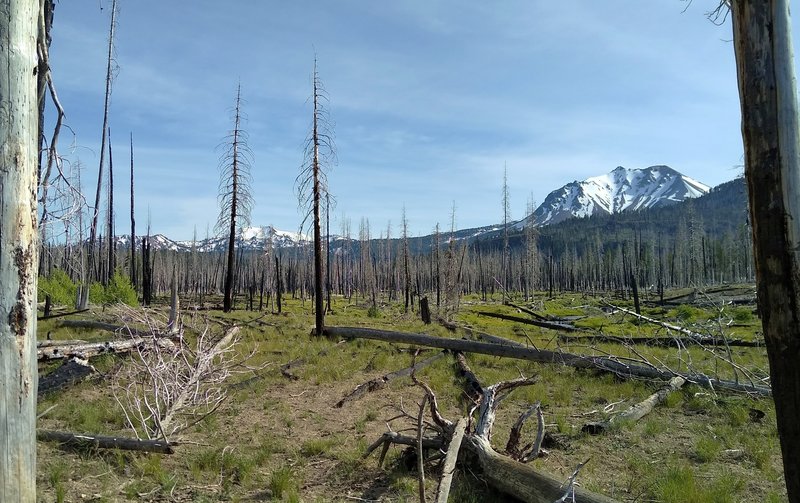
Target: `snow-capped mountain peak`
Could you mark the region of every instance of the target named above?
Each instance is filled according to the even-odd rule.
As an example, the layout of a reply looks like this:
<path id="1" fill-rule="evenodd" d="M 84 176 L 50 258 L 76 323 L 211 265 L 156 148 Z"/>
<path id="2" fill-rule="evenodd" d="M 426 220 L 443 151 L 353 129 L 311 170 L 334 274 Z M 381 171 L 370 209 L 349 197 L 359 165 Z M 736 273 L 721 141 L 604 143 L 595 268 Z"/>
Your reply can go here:
<path id="1" fill-rule="evenodd" d="M 518 223 L 519 227 L 530 225 L 540 226 L 556 223 L 569 218 L 590 216 L 596 214 L 610 214 L 625 211 L 659 207 L 701 196 L 711 190 L 708 186 L 686 176 L 667 166 L 659 165 L 641 169 L 628 169 L 621 166 L 606 174 L 589 178 L 583 181 L 574 181 L 550 193 L 534 213 Z"/>

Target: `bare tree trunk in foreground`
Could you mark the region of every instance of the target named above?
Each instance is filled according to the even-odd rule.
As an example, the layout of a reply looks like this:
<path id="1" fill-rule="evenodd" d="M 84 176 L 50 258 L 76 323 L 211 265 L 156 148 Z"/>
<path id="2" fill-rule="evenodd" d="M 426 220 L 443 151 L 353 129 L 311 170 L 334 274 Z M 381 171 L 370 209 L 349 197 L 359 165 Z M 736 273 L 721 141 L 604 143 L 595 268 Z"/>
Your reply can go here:
<path id="1" fill-rule="evenodd" d="M 0 79 L 0 501 L 31 502 L 36 501 L 36 452 L 35 429 L 37 394 L 36 333 L 37 278 L 38 260 L 36 194 L 38 151 L 38 114 L 36 72 L 37 62 L 38 2 L 17 0 L 0 0 L 0 66 L 3 70 Z"/>

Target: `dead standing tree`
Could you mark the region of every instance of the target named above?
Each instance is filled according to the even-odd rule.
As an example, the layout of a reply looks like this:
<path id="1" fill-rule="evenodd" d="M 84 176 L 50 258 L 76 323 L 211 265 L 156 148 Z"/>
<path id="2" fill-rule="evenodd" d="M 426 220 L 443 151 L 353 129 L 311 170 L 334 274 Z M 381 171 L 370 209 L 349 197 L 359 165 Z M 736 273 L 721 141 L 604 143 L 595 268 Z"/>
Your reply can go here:
<path id="1" fill-rule="evenodd" d="M 250 191 L 251 182 L 250 167 L 252 163 L 252 155 L 247 142 L 247 133 L 241 129 L 242 114 L 241 109 L 241 85 L 238 85 L 234 111 L 234 126 L 223 145 L 225 150 L 220 160 L 220 189 L 219 197 L 220 211 L 215 230 L 220 234 L 227 231 L 227 263 L 224 284 L 224 291 L 223 310 L 228 313 L 233 307 L 233 292 L 235 261 L 235 252 L 236 234 L 238 229 L 248 224 L 253 201 Z"/>
<path id="2" fill-rule="evenodd" d="M 768 353 L 777 420 L 783 456 L 784 472 L 789 501 L 800 502 L 800 462 L 796 454 L 800 449 L 800 424 L 797 420 L 800 409 L 800 322 L 800 193 L 800 135 L 788 0 L 739 0 L 722 2 L 717 12 L 732 8 L 733 31 L 742 119 L 742 130 L 757 278 L 758 300 L 761 307 L 763 330 Z"/>
<path id="3" fill-rule="evenodd" d="M 100 266 L 99 262 L 103 260 L 99 257 L 96 262 L 94 258 L 94 248 L 97 238 L 97 230 L 100 206 L 100 200 L 103 176 L 108 126 L 108 116 L 114 69 L 113 59 L 114 37 L 116 24 L 117 2 L 113 0 L 109 33 L 106 76 L 103 127 L 101 141 L 100 157 L 95 201 L 90 232 L 90 237 L 88 245 L 90 265 L 89 272 L 97 277 Z M 104 283 L 107 283 L 108 277 L 102 278 Z"/>
<path id="4" fill-rule="evenodd" d="M 36 445 L 35 428 L 37 393 L 36 333 L 37 247 L 37 214 L 36 209 L 38 116 L 36 76 L 37 58 L 38 2 L 15 0 L 0 0 L 0 64 L 4 70 L 0 83 L 0 198 L 0 319 L 0 437 L 4 446 L 0 451 L 0 501 L 33 502 L 36 498 Z"/>
<path id="5" fill-rule="evenodd" d="M 318 74 L 315 58 L 312 79 L 313 91 L 312 98 L 313 106 L 312 129 L 305 143 L 304 158 L 300 173 L 296 179 L 296 188 L 300 206 L 305 212 L 301 230 L 311 217 L 312 221 L 314 246 L 314 286 L 316 335 L 322 335 L 324 330 L 323 261 L 321 230 L 321 200 L 328 195 L 327 177 L 325 168 L 336 162 L 336 158 L 333 134 L 333 124 L 325 104 L 330 101 Z"/>

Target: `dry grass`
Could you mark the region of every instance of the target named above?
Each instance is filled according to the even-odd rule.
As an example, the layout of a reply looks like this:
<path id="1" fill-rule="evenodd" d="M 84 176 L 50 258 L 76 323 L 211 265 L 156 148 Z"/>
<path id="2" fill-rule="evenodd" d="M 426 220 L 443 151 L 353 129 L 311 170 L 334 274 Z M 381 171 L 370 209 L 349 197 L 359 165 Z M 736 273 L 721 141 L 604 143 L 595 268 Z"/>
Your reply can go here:
<path id="1" fill-rule="evenodd" d="M 396 415 L 397 405 L 414 411 L 422 391 L 405 378 L 338 409 L 332 406 L 359 383 L 412 364 L 412 354 L 392 345 L 374 341 L 339 342 L 308 336 L 313 322 L 310 302 L 288 301 L 283 315 L 238 311 L 229 316 L 209 311 L 211 319 L 239 323 L 243 326 L 241 354 L 256 350 L 252 365 L 272 364 L 253 375 L 241 375 L 221 409 L 189 430 L 173 456 L 94 450 L 77 451 L 39 443 L 39 492 L 41 501 L 351 501 L 355 498 L 391 502 L 416 501 L 416 475 L 405 466 L 401 449 L 393 447 L 383 468 L 377 468 L 377 457 L 361 459 L 366 446 L 386 430 L 386 420 Z M 523 375 L 540 377 L 535 385 L 518 389 L 500 408 L 493 442 L 502 450 L 512 422 L 529 404 L 541 399 L 547 428 L 559 442 L 534 464 L 564 480 L 579 462 L 591 458 L 579 477 L 580 484 L 624 501 L 720 502 L 785 500 L 773 403 L 769 400 L 718 394 L 691 385 L 639 422 L 622 425 L 599 437 L 580 433 L 583 423 L 604 418 L 606 405 L 622 400 L 614 412 L 651 394 L 656 386 L 646 382 L 626 381 L 588 371 L 470 354 L 469 365 L 485 384 Z M 42 428 L 129 436 L 112 395 L 108 379 L 81 384 L 56 397 L 40 401 L 40 412 L 57 403 L 57 407 L 39 421 Z M 644 336 L 658 334 L 656 328 L 619 315 L 607 316 L 600 311 L 596 300 L 572 294 L 536 306 L 544 312 L 561 315 L 585 314 L 583 323 L 608 333 Z M 326 318 L 329 325 L 366 326 L 452 337 L 443 327 L 426 327 L 396 306 L 381 305 L 379 316 L 370 316 L 367 307 L 336 299 L 335 313 Z M 556 345 L 552 331 L 475 315 L 476 310 L 512 311 L 498 304 L 478 305 L 469 298 L 457 320 L 489 333 L 552 349 Z M 453 420 L 469 407 L 453 371 L 452 358 L 442 358 L 419 373 L 419 378 L 432 386 L 446 415 Z M 733 376 L 732 366 L 716 363 L 709 353 L 693 349 L 678 356 L 673 348 L 647 348 L 647 356 L 676 366 L 688 363 L 726 377 Z M 504 501 L 486 489 L 476 472 L 458 472 L 450 501 Z M 763 349 L 740 348 L 733 356 L 748 367 L 767 367 Z M 105 334 L 82 334 L 43 324 L 39 329 L 61 339 L 101 337 Z M 692 312 L 694 327 L 712 326 L 718 313 L 711 308 Z M 602 351 L 637 356 L 617 345 L 605 344 L 591 348 L 562 346 L 565 351 Z M 299 358 L 305 362 L 291 370 L 299 379 L 290 381 L 280 374 L 279 365 Z M 109 375 L 125 358 L 105 357 L 97 366 Z M 734 328 L 736 338 L 753 337 L 757 324 Z M 750 408 L 766 412 L 763 420 L 751 420 Z M 664 317 L 668 313 L 656 307 L 649 315 Z M 530 424 L 523 434 L 533 438 Z M 395 421 L 394 430 L 405 426 Z M 113 317 L 109 312 L 93 315 Z"/>

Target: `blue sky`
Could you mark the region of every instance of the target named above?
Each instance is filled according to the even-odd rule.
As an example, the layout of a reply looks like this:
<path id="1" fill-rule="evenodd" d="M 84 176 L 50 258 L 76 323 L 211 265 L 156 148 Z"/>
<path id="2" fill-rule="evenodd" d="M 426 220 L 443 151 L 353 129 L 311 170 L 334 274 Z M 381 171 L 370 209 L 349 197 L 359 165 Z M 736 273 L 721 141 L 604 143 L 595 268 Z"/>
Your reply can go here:
<path id="1" fill-rule="evenodd" d="M 319 74 L 330 96 L 330 112 L 335 124 L 338 164 L 329 168 L 330 189 L 337 199 L 331 226 L 338 233 L 343 218 L 350 218 L 354 234 L 362 217 L 369 219 L 375 237 L 391 223 L 397 236 L 404 205 L 412 235 L 428 234 L 438 222 L 448 228 L 453 203 L 459 229 L 501 222 L 503 168 L 507 165 L 513 218 L 523 218 L 529 197 L 540 203 L 550 191 L 571 181 L 605 173 L 620 165 L 632 168 L 664 163 L 712 187 L 741 173 L 742 155 L 739 108 L 730 22 L 717 27 L 703 16 L 717 2 L 696 0 L 688 7 L 680 0 L 472 1 L 440 0 L 232 1 L 119 0 L 115 76 L 110 115 L 116 172 L 117 232 L 128 232 L 128 134 L 133 132 L 136 164 L 137 230 L 144 231 L 149 213 L 153 232 L 189 240 L 195 228 L 201 238 L 217 219 L 220 143 L 229 131 L 237 83 L 241 82 L 247 128 L 254 157 L 252 223 L 296 231 L 301 220 L 294 189 L 311 117 L 311 71 L 316 51 Z M 56 9 L 51 56 L 54 77 L 72 132 L 63 134 L 61 151 L 69 159 L 82 161 L 84 188 L 96 182 L 99 155 L 110 0 L 58 2 Z"/>

